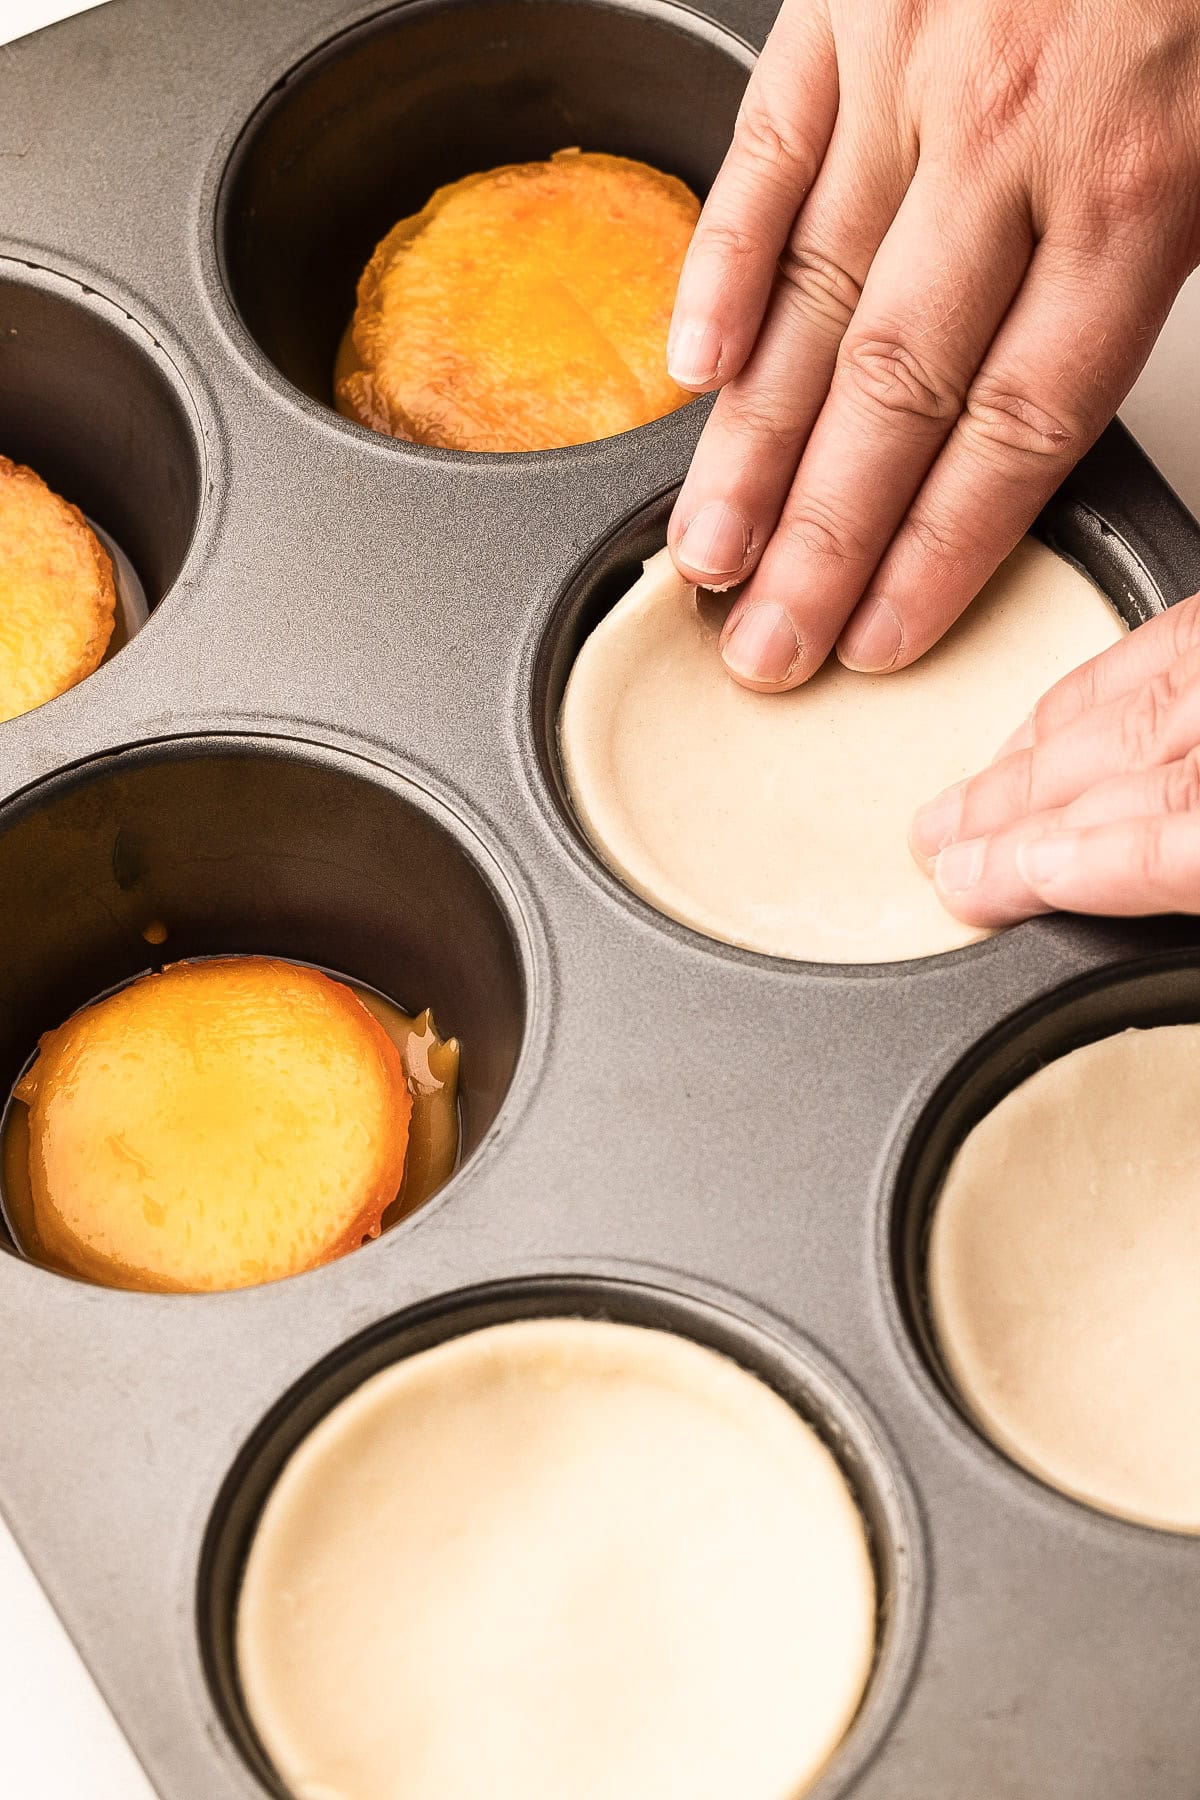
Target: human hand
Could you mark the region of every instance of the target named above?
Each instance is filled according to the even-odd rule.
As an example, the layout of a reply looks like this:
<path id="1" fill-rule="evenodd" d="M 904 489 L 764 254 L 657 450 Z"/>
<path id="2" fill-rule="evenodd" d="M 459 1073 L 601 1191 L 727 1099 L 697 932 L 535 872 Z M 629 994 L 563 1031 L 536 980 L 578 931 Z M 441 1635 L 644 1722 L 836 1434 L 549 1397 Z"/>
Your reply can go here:
<path id="1" fill-rule="evenodd" d="M 940 795 L 917 814 L 910 837 L 915 855 L 930 866 L 943 905 L 971 925 L 1000 926 L 1052 909 L 1113 915 L 1200 911 L 1200 600 L 1200 594 L 1153 619 L 1052 687 L 986 771 Z"/>
<path id="2" fill-rule="evenodd" d="M 745 685 L 774 692 L 811 677 L 835 643 L 848 666 L 875 671 L 905 667 L 942 635 L 1006 555 L 1130 388 L 1185 277 L 1200 259 L 1200 0 L 785 0 L 746 94 L 732 146 L 703 211 L 680 281 L 668 358 L 673 378 L 697 392 L 721 388 L 673 513 L 668 542 L 684 577 L 720 589 L 752 577 L 730 613 L 721 644 L 727 667 Z"/>

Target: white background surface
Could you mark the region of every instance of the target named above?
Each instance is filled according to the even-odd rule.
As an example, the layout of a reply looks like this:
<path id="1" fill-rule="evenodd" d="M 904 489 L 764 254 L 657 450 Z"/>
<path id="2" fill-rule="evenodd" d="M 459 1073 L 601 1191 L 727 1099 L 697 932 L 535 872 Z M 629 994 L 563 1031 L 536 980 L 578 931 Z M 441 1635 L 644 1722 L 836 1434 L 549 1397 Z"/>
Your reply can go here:
<path id="1" fill-rule="evenodd" d="M 0 1793 L 15 1800 L 153 1800 L 150 1788 L 13 1541 L 0 1522 Z M 1200 275 L 1187 286 L 1143 375 L 1122 411 L 1126 422 L 1193 511 L 1200 514 Z M 0 0 L 0 44 L 86 8 L 96 0 Z"/>

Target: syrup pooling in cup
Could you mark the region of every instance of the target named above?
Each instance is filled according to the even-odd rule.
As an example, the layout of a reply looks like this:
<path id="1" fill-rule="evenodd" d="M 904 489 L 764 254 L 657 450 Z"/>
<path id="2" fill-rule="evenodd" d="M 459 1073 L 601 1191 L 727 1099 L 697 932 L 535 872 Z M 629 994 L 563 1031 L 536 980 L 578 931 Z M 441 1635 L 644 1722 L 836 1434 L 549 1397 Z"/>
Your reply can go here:
<path id="1" fill-rule="evenodd" d="M 160 974 L 139 977 L 45 1035 L 39 1056 L 18 1083 L 6 1113 L 3 1148 L 4 1197 L 12 1236 L 31 1260 L 107 1285 L 180 1292 L 252 1285 L 329 1261 L 416 1208 L 449 1177 L 458 1155 L 457 1043 L 440 1039 L 427 1012 L 412 1018 L 381 995 L 303 965 L 252 956 L 171 964 Z"/>
<path id="2" fill-rule="evenodd" d="M 149 619 L 149 606 L 143 585 L 129 558 L 113 538 L 90 518 L 91 529 L 106 551 L 112 564 L 116 590 L 116 606 L 111 637 L 103 659 L 106 664 L 127 644 Z"/>
<path id="3" fill-rule="evenodd" d="M 400 1052 L 412 1101 L 408 1153 L 400 1192 L 383 1217 L 384 1230 L 416 1209 L 448 1180 L 458 1162 L 459 1147 L 458 1090 L 460 1047 L 456 1039 L 440 1037 L 430 1008 L 411 1016 L 392 1001 L 357 982 L 346 983 L 383 1027 Z"/>

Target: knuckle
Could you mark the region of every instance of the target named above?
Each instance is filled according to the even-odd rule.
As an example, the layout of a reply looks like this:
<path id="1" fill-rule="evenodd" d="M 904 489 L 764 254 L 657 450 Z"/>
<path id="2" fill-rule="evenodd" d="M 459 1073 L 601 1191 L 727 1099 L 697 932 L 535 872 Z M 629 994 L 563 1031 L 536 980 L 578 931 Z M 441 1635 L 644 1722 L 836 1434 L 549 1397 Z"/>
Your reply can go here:
<path id="1" fill-rule="evenodd" d="M 972 536 L 963 519 L 943 515 L 940 509 L 936 510 L 927 502 L 918 500 L 910 510 L 905 526 L 930 561 L 940 565 L 949 565 L 959 568 L 965 565 L 973 567 L 984 559 L 986 553 L 981 544 Z"/>
<path id="2" fill-rule="evenodd" d="M 806 185 L 815 165 L 812 148 L 802 134 L 785 121 L 776 108 L 752 87 L 747 93 L 735 123 L 733 142 L 735 149 L 758 165 L 784 178 L 799 179 Z"/>
<path id="3" fill-rule="evenodd" d="M 1106 211 L 1120 222 L 1135 222 L 1156 216 L 1173 198 L 1182 175 L 1169 140 L 1149 110 L 1118 137 L 1110 147 L 1101 169 L 1100 190 Z"/>
<path id="4" fill-rule="evenodd" d="M 799 310 L 812 322 L 828 328 L 840 338 L 847 329 L 861 297 L 861 288 L 852 276 L 831 259 L 822 255 L 799 239 L 793 238 L 780 258 L 779 271 Z"/>
<path id="5" fill-rule="evenodd" d="M 1092 665 L 1085 665 L 1068 678 L 1071 684 L 1068 691 L 1065 683 L 1056 685 L 1040 697 L 1029 714 L 1028 724 L 1034 743 L 1040 742 L 1047 737 L 1058 727 L 1069 722 L 1073 718 L 1090 710 L 1098 701 L 1096 670 Z"/>
<path id="6" fill-rule="evenodd" d="M 796 422 L 784 409 L 785 397 L 759 388 L 745 387 L 734 381 L 720 394 L 713 416 L 713 421 L 719 424 L 726 446 L 735 439 L 795 459 L 798 449 L 798 428 Z"/>
<path id="7" fill-rule="evenodd" d="M 1159 817 L 1148 820 L 1137 836 L 1136 875 L 1139 883 L 1153 894 L 1174 885 L 1174 872 L 1166 838 L 1166 818 Z"/>
<path id="8" fill-rule="evenodd" d="M 1054 715 L 1058 689 L 1052 689 L 1043 693 L 1034 704 L 1027 717 L 1028 728 L 1035 742 L 1041 737 Z M 1081 681 L 1087 679 L 1081 675 Z"/>
<path id="9" fill-rule="evenodd" d="M 779 532 L 788 546 L 805 556 L 841 564 L 866 561 L 866 548 L 840 513 L 809 495 L 786 514 L 779 527 Z"/>
<path id="10" fill-rule="evenodd" d="M 1173 813 L 1191 813 L 1200 812 L 1200 747 L 1193 747 L 1183 759 L 1168 768 L 1165 785 L 1164 804 L 1167 811 Z"/>
<path id="11" fill-rule="evenodd" d="M 1035 783 L 1033 757 L 1027 749 L 1011 754 L 993 768 L 986 770 L 971 780 L 966 787 L 960 829 L 963 836 L 990 834 L 1002 825 L 1025 817 L 1036 809 L 1033 804 Z"/>
<path id="12" fill-rule="evenodd" d="M 1123 708 L 1120 717 L 1120 743 L 1122 755 L 1127 765 L 1133 767 L 1146 767 L 1157 760 L 1163 740 L 1167 715 L 1173 695 L 1169 671 L 1164 675 L 1157 676 L 1136 692 Z"/>
<path id="13" fill-rule="evenodd" d="M 979 449 L 1002 456 L 1014 454 L 1040 461 L 1073 461 L 1087 444 L 1089 434 L 1078 424 L 1049 411 L 1018 390 L 990 377 L 980 377 L 968 392 L 961 426 Z"/>
<path id="14" fill-rule="evenodd" d="M 1036 806 L 1036 765 L 1034 753 L 1028 749 L 1017 752 L 1007 759 L 1003 766 L 1004 782 L 1004 798 L 1008 815 L 1013 818 L 1022 818 L 1040 809 Z"/>
<path id="15" fill-rule="evenodd" d="M 689 254 L 689 263 L 698 257 L 709 258 L 727 266 L 745 264 L 755 257 L 759 249 L 758 240 L 731 217 L 705 214 L 702 218 Z"/>
<path id="16" fill-rule="evenodd" d="M 866 338 L 844 345 L 837 365 L 840 382 L 851 386 L 859 397 L 882 412 L 937 422 L 950 421 L 960 412 L 961 395 L 898 339 Z"/>
<path id="17" fill-rule="evenodd" d="M 945 521 L 931 512 L 928 508 L 914 505 L 906 522 L 907 528 L 926 556 L 938 563 L 947 563 L 955 560 L 956 554 L 954 532 Z"/>
<path id="18" fill-rule="evenodd" d="M 1017 29 L 1014 17 L 1007 17 L 1002 28 L 988 33 L 990 41 L 983 53 L 973 58 L 962 101 L 968 138 L 978 150 L 991 151 L 1021 125 L 1040 101 L 1046 77 L 1041 44 Z"/>

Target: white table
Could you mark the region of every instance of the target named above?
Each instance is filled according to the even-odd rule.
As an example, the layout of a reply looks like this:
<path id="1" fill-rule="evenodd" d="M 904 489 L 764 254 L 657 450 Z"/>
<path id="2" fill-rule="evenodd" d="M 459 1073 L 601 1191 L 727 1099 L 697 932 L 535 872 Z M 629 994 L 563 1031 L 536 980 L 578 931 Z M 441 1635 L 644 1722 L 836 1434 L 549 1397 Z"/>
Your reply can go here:
<path id="1" fill-rule="evenodd" d="M 0 1521 L 0 1792 L 25 1800 L 155 1800 L 145 1778 L 10 1535 Z M 1200 272 L 1185 289 L 1141 379 L 1122 410 L 1126 422 L 1192 510 L 1200 516 L 1200 430 L 1195 417 L 1200 388 Z M 0 44 L 86 7 L 97 0 L 0 0 Z"/>

